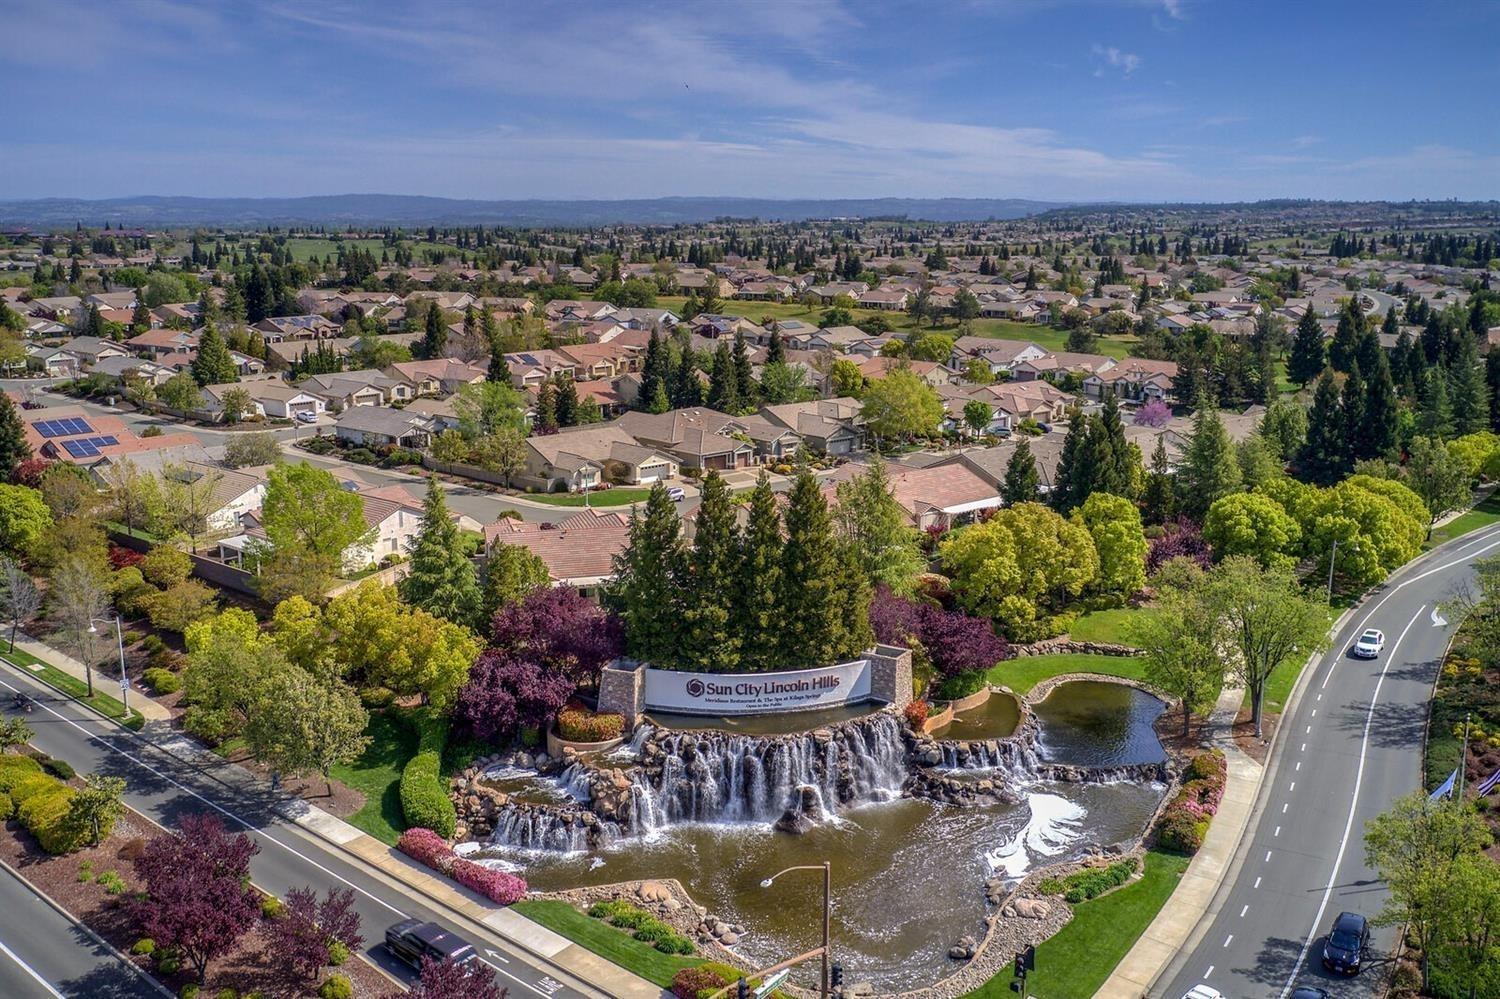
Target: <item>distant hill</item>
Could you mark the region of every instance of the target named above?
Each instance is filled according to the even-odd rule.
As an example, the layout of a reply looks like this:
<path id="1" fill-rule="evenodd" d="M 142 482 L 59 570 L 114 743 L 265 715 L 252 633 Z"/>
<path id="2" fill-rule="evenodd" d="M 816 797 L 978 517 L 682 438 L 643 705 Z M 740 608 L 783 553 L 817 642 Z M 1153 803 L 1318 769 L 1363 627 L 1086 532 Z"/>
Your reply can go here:
<path id="1" fill-rule="evenodd" d="M 51 227 L 81 223 L 96 227 L 106 223 L 145 227 L 202 225 L 238 228 L 279 224 L 414 225 L 499 224 L 522 226 L 587 226 L 613 223 L 676 224 L 735 218 L 794 221 L 807 219 L 901 217 L 939 222 L 1022 218 L 1065 206 L 1066 202 L 1046 202 L 1017 199 L 775 199 L 712 197 L 683 197 L 628 200 L 467 200 L 405 195 L 353 194 L 291 198 L 208 198 L 149 196 L 93 200 L 64 198 L 0 201 L 0 223 Z"/>

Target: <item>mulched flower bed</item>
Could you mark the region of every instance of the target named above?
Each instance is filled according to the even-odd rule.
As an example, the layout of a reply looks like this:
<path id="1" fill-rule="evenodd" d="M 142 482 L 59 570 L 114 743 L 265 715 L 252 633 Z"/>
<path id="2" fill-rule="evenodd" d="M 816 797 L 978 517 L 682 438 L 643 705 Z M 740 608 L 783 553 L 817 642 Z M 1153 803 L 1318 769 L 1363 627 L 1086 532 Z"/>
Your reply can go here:
<path id="1" fill-rule="evenodd" d="M 148 973 L 155 973 L 150 957 L 129 954 L 140 935 L 124 901 L 141 888 L 130 860 L 150 837 L 161 834 L 159 829 L 136 813 L 127 811 L 116 824 L 111 835 L 99 846 L 58 857 L 48 856 L 14 820 L 6 823 L 5 833 L 0 835 L 0 856 L 24 877 Z M 268 941 L 258 926 L 242 937 L 235 951 L 211 963 L 201 995 L 212 997 L 222 988 L 233 988 L 240 996 L 259 990 L 269 997 L 316 996 L 316 981 L 289 991 L 274 979 L 267 956 Z M 321 974 L 340 973 L 351 979 L 356 997 L 382 997 L 397 991 L 389 979 L 363 960 L 353 956 L 338 969 L 326 968 Z M 173 994 L 194 979 L 189 969 L 160 979 Z M 114 881 L 106 872 L 114 872 L 124 888 L 114 895 L 105 887 Z M 362 927 L 366 939 L 378 938 L 379 928 Z"/>

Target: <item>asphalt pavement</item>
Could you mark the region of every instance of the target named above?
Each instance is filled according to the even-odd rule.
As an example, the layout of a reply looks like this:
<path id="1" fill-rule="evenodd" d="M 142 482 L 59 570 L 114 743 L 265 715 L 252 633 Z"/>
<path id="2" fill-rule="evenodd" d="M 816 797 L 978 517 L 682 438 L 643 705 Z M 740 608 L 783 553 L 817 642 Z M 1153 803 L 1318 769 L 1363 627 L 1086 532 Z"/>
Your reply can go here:
<path id="1" fill-rule="evenodd" d="M 8 867 L 0 868 L 0 994 L 12 999 L 57 999 L 61 997 L 99 997 L 103 999 L 159 999 L 167 993 L 73 920 L 56 909 Z"/>
<path id="2" fill-rule="evenodd" d="M 1231 999 L 1284 999 L 1296 985 L 1315 985 L 1341 998 L 1378 995 L 1390 970 L 1397 929 L 1375 928 L 1363 971 L 1350 980 L 1324 969 L 1320 953 L 1330 925 L 1343 910 L 1373 918 L 1383 905 L 1387 889 L 1364 863 L 1364 824 L 1422 784 L 1421 762 L 1431 690 L 1457 621 L 1446 621 L 1438 606 L 1471 577 L 1474 560 L 1500 552 L 1500 528 L 1490 528 L 1447 543 L 1403 568 L 1359 604 L 1304 681 L 1306 687 L 1282 726 L 1249 830 L 1201 931 L 1164 974 L 1153 994 L 1175 999 L 1202 982 Z M 1376 659 L 1356 659 L 1350 652 L 1358 635 L 1368 627 L 1385 632 L 1385 648 Z"/>
<path id="3" fill-rule="evenodd" d="M 35 733 L 33 747 L 71 763 L 79 773 L 95 772 L 121 777 L 128 783 L 124 799 L 132 808 L 161 825 L 171 828 L 186 814 L 217 813 L 231 832 L 247 832 L 261 847 L 250 868 L 256 885 L 279 896 L 291 887 L 312 886 L 321 893 L 330 888 L 353 888 L 356 909 L 361 917 L 365 956 L 396 979 L 410 982 L 413 973 L 387 953 L 382 943 L 385 927 L 409 916 L 438 922 L 472 943 L 513 997 L 563 997 L 596 996 L 602 993 L 476 924 L 460 924 L 393 879 L 278 814 L 266 789 L 243 771 L 229 765 L 205 767 L 185 762 L 103 719 L 17 669 L 0 666 L 0 705 L 12 715 L 11 693 L 20 690 L 38 702 L 25 719 Z M 9 939 L 9 916 L 0 918 L 0 939 Z"/>

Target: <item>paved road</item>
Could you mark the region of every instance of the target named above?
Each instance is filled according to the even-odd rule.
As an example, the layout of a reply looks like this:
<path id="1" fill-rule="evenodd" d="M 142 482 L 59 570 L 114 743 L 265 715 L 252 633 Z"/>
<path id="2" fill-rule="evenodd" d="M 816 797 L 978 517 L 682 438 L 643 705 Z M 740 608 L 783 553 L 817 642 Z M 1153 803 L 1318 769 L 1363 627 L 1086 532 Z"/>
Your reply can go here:
<path id="1" fill-rule="evenodd" d="M 113 999 L 159 999 L 166 994 L 71 919 L 58 912 L 19 877 L 7 869 L 0 869 L 0 954 L 0 995 L 17 999 L 57 999 L 61 996 Z"/>
<path id="2" fill-rule="evenodd" d="M 1447 544 L 1409 565 L 1362 602 L 1313 669 L 1299 703 L 1284 724 L 1251 824 L 1231 875 L 1214 900 L 1207 929 L 1169 968 L 1154 994 L 1174 999 L 1204 981 L 1231 999 L 1284 998 L 1294 985 L 1313 984 L 1342 997 L 1374 996 L 1389 969 L 1395 929 L 1376 929 L 1367 968 L 1355 980 L 1337 980 L 1321 966 L 1321 948 L 1332 920 L 1346 909 L 1373 917 L 1383 904 L 1386 889 L 1364 862 L 1363 825 L 1421 783 L 1421 754 L 1431 689 L 1455 623 L 1436 615 L 1437 605 L 1472 574 L 1472 560 L 1500 551 L 1500 529 L 1489 529 Z M 1358 634 L 1369 626 L 1386 635 L 1385 651 L 1375 660 L 1358 660 L 1348 654 Z"/>
<path id="3" fill-rule="evenodd" d="M 478 932 L 472 925 L 459 926 L 425 903 L 412 889 L 389 878 L 275 813 L 263 789 L 242 771 L 227 765 L 208 770 L 182 761 L 103 720 L 12 667 L 0 666 L 0 704 L 9 715 L 13 691 L 22 690 L 39 702 L 26 719 L 35 732 L 34 747 L 71 763 L 80 773 L 95 772 L 119 776 L 127 781 L 126 802 L 134 809 L 168 828 L 186 814 L 216 812 L 232 831 L 247 831 L 261 847 L 252 864 L 252 876 L 258 886 L 279 895 L 292 887 L 310 885 L 321 892 L 331 887 L 353 888 L 366 939 L 366 957 L 398 978 L 409 981 L 410 971 L 389 957 L 381 943 L 385 927 L 407 916 L 439 921 L 474 943 L 514 997 L 574 997 L 599 994 L 581 983 L 564 982 L 565 976 L 496 935 Z M 9 919 L 0 917 L 0 930 L 5 930 Z"/>

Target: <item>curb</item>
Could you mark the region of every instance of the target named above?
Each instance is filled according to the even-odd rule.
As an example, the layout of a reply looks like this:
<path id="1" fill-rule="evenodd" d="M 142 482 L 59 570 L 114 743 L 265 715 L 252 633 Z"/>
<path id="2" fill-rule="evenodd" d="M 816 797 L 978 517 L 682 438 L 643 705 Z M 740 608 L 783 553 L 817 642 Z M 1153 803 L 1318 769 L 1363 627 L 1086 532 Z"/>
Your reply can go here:
<path id="1" fill-rule="evenodd" d="M 28 880 L 4 860 L 0 860 L 0 866 L 37 897 L 41 899 L 59 914 L 85 933 L 98 945 L 103 947 L 113 955 L 133 973 L 151 986 L 159 993 L 169 999 L 173 999 L 174 994 L 153 977 L 143 970 L 115 947 L 70 912 L 39 887 Z"/>

